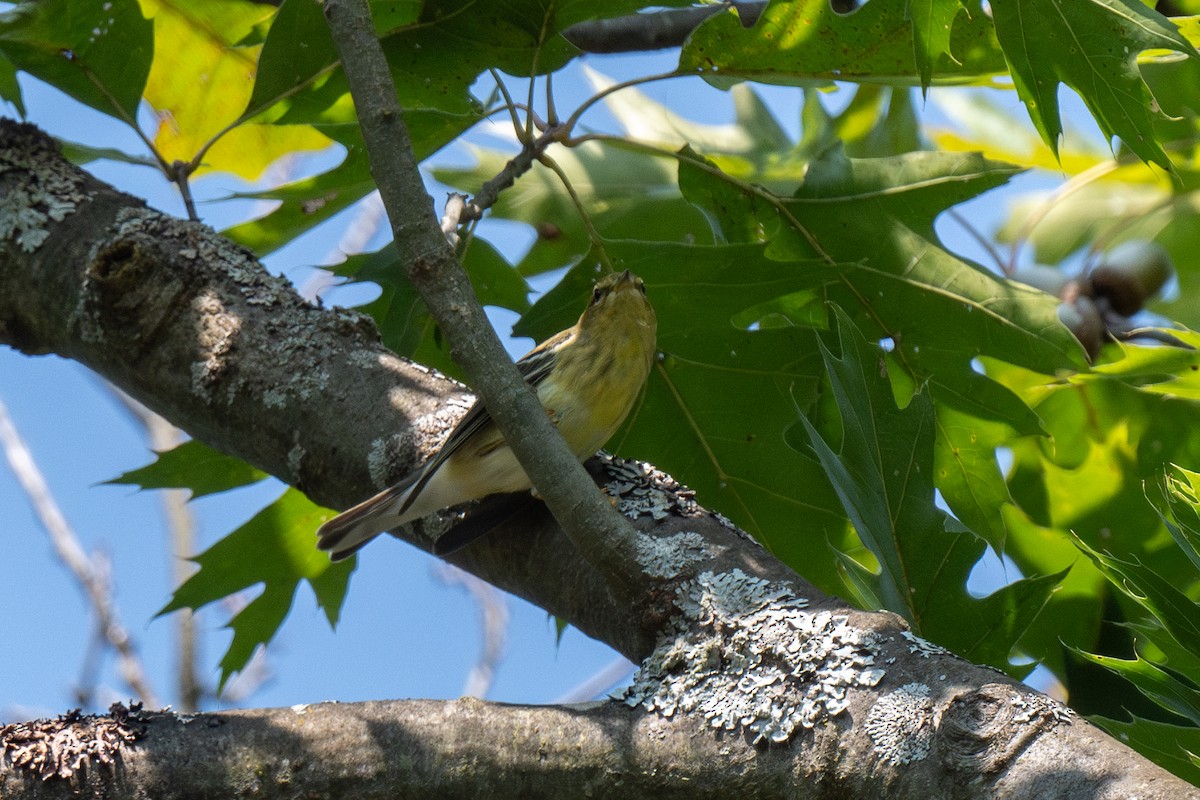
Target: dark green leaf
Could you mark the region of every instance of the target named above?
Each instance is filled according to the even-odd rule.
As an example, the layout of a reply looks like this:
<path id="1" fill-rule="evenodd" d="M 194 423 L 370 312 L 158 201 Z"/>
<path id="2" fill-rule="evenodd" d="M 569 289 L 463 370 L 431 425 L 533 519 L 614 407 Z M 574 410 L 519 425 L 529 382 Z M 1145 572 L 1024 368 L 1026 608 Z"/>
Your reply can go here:
<path id="1" fill-rule="evenodd" d="M 1093 721 L 1115 737 L 1181 778 L 1200 786 L 1200 729 L 1169 724 L 1135 717 L 1130 721 L 1122 721 L 1100 717 L 1092 717 Z"/>
<path id="2" fill-rule="evenodd" d="M 905 13 L 912 25 L 914 56 L 923 91 L 930 85 L 935 64 L 943 55 L 950 56 L 951 31 L 956 17 L 965 4 L 964 0 L 907 0 Z"/>
<path id="3" fill-rule="evenodd" d="M 268 475 L 237 458 L 220 452 L 196 440 L 192 440 L 157 455 L 155 462 L 142 468 L 127 472 L 105 483 L 135 485 L 143 489 L 158 489 L 175 488 L 191 490 L 193 498 L 225 491 L 265 479 Z"/>
<path id="4" fill-rule="evenodd" d="M 1121 559 L 1094 549 L 1077 536 L 1072 535 L 1076 546 L 1087 555 L 1113 586 L 1156 618 L 1167 632 L 1183 647 L 1194 653 L 1200 653 L 1200 606 L 1179 591 L 1172 583 L 1138 561 Z"/>
<path id="5" fill-rule="evenodd" d="M 132 124 L 136 117 L 154 53 L 154 34 L 152 22 L 144 17 L 136 0 L 37 0 L 20 3 L 0 16 L 0 51 L 15 67 L 43 80 L 93 108 Z"/>
<path id="6" fill-rule="evenodd" d="M 1189 721 L 1194 725 L 1200 726 L 1200 687 L 1149 662 L 1139 656 L 1129 660 L 1093 654 L 1074 649 L 1079 656 L 1093 663 L 1104 667 L 1130 681 L 1145 695 L 1160 706 Z"/>
<path id="7" fill-rule="evenodd" d="M 393 351 L 452 376 L 460 376 L 460 370 L 450 357 L 424 304 L 405 276 L 404 267 L 391 244 L 376 252 L 352 256 L 334 269 L 335 273 L 356 281 L 370 281 L 380 285 L 381 296 L 360 309 L 375 319 L 385 344 Z M 527 311 L 529 288 L 525 281 L 491 244 L 475 237 L 463 257 L 463 264 L 481 303 L 486 306 L 496 306 L 519 312 Z"/>
<path id="8" fill-rule="evenodd" d="M 0 99 L 9 102 L 15 107 L 22 118 L 26 117 L 26 112 L 20 87 L 16 77 L 17 67 L 3 54 L 3 48 L 0 48 Z"/>
<path id="9" fill-rule="evenodd" d="M 194 559 L 200 569 L 180 586 L 160 615 L 185 608 L 196 609 L 262 583 L 263 591 L 232 618 L 229 624 L 235 635 L 221 662 L 221 685 L 246 665 L 256 648 L 270 641 L 287 615 L 301 581 L 307 581 L 313 588 L 318 601 L 331 625 L 336 624 L 349 577 L 354 568 L 355 560 L 332 564 L 326 554 L 316 549 L 314 531 L 331 513 L 315 505 L 297 490 L 288 489 L 282 496 L 243 525 Z"/>
<path id="10" fill-rule="evenodd" d="M 933 477 L 934 407 L 927 393 L 916 393 L 904 410 L 896 407 L 891 388 L 879 369 L 883 353 L 868 344 L 839 309 L 837 331 L 819 339 L 840 424 L 803 413 L 799 419 L 861 540 L 880 563 L 877 575 L 843 560 L 861 595 L 876 598 L 887 608 L 907 617 L 919 633 L 973 660 L 1007 668 L 1011 649 L 1032 623 L 1065 573 L 1019 580 L 979 600 L 968 595 L 965 584 L 971 569 L 984 552 L 984 543 L 948 518 L 934 506 Z"/>
<path id="11" fill-rule="evenodd" d="M 251 116 L 316 78 L 339 59 L 320 3 L 315 0 L 285 0 L 279 7 L 259 56 L 254 86 L 245 114 Z M 409 5 L 393 3 L 388 5 Z"/>
<path id="12" fill-rule="evenodd" d="M 1137 0 L 1091 0 L 1073 3 L 1060 0 L 998 0 L 991 4 L 998 40 L 1002 46 L 1018 92 L 1045 143 L 1056 153 L 1062 131 L 1057 94 L 1060 81 L 1079 93 L 1107 139 L 1117 135 L 1139 157 L 1171 171 L 1172 165 L 1155 134 L 1151 110 L 1156 104 L 1138 70 L 1137 57 L 1145 50 L 1162 49 L 1200 58 L 1193 47 L 1167 19 Z"/>

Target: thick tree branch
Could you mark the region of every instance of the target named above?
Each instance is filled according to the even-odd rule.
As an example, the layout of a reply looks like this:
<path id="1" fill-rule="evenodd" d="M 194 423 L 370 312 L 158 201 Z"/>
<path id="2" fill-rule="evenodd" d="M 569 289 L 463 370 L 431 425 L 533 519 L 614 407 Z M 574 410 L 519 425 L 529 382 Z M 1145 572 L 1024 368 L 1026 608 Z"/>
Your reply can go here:
<path id="1" fill-rule="evenodd" d="M 394 240 L 408 276 L 451 345 L 452 356 L 463 369 L 541 497 L 577 548 L 608 577 L 627 602 L 636 595 L 636 583 L 626 571 L 632 560 L 632 529 L 591 485 L 591 481 L 542 408 L 533 390 L 520 376 L 491 327 L 434 214 L 433 203 L 425 189 L 396 97 L 396 90 L 365 0 L 328 0 L 323 7 L 353 96 L 375 180 L 392 224 Z"/>
<path id="2" fill-rule="evenodd" d="M 910 636 L 894 614 L 857 612 L 821 594 L 760 548 L 701 509 L 662 476 L 618 465 L 609 490 L 639 529 L 628 569 L 637 591 L 617 599 L 609 584 L 539 508 L 463 550 L 455 563 L 544 607 L 643 664 L 625 705 L 532 709 L 458 704 L 329 707 L 329 713 L 247 712 L 149 724 L 143 738 L 118 753 L 120 768 L 94 767 L 109 796 L 169 796 L 217 771 L 221 787 L 209 796 L 371 795 L 376 777 L 395 795 L 410 773 L 435 776 L 431 796 L 508 795 L 519 775 L 546 775 L 547 784 L 520 783 L 523 793 L 561 795 L 587 776 L 591 794 L 666 792 L 700 797 L 711 784 L 722 796 L 917 797 L 1198 798 L 1199 794 L 1042 695 Z M 242 251 L 203 227 L 156 214 L 62 161 L 49 141 L 27 126 L 0 122 L 0 340 L 32 353 L 56 352 L 87 364 L 192 434 L 301 486 L 319 501 L 342 506 L 405 472 L 445 434 L 465 400 L 461 387 L 384 352 L 371 326 L 349 311 L 313 309 Z M 64 783 L 33 780 L 13 763 L 27 738 L 19 731 L 0 742 L 0 796 L 64 791 Z M 327 743 L 345 734 L 353 755 L 338 756 Z M 563 744 L 586 757 L 582 765 L 562 754 Z M 179 750 L 167 745 L 178 735 L 195 737 Z M 426 536 L 406 530 L 407 540 L 426 547 Z"/>

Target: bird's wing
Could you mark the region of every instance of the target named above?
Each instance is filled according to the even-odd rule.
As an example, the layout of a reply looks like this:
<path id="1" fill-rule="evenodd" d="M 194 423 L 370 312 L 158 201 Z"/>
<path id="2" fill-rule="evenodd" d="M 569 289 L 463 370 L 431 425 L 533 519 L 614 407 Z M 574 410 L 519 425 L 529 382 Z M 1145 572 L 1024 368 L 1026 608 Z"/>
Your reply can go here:
<path id="1" fill-rule="evenodd" d="M 473 437 L 492 423 L 491 417 L 481 401 L 476 400 L 452 431 L 443 446 L 426 464 L 405 503 L 398 513 L 402 513 L 410 507 L 428 482 L 444 462 L 467 443 Z M 550 338 L 518 360 L 515 365 L 525 381 L 535 388 L 549 375 L 554 366 L 557 348 L 576 333 L 569 328 Z"/>

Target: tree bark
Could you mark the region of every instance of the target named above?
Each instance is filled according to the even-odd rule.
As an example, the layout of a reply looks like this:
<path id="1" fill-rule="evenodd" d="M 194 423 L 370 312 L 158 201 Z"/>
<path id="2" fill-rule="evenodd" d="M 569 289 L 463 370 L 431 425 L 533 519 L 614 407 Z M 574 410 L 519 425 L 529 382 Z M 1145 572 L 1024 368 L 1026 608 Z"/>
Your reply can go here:
<path id="1" fill-rule="evenodd" d="M 767 797 L 1083 797 L 1200 798 L 1197 792 L 1040 694 L 991 670 L 975 667 L 908 633 L 895 614 L 858 612 L 820 593 L 652 467 L 608 462 L 595 472 L 637 529 L 633 600 L 618 603 L 612 587 L 538 507 L 455 556 L 455 564 L 531 600 L 643 664 L 624 704 L 531 708 L 477 703 L 378 703 L 137 719 L 133 742 L 110 736 L 114 766 L 104 766 L 91 749 L 82 777 L 42 779 L 29 760 L 54 754 L 21 732 L 0 732 L 0 797 L 66 795 L 77 781 L 112 796 L 374 796 L 485 796 L 493 784 L 497 795 L 739 794 Z M 370 320 L 352 311 L 311 307 L 249 255 L 203 226 L 167 218 L 66 163 L 49 140 L 28 125 L 0 121 L 0 340 L 29 354 L 56 352 L 84 363 L 196 437 L 271 472 L 328 506 L 347 506 L 404 474 L 435 447 L 468 401 L 464 388 L 383 350 Z M 421 548 L 430 540 L 418 527 L 401 535 Z M 86 731 L 66 738 L 86 743 Z"/>

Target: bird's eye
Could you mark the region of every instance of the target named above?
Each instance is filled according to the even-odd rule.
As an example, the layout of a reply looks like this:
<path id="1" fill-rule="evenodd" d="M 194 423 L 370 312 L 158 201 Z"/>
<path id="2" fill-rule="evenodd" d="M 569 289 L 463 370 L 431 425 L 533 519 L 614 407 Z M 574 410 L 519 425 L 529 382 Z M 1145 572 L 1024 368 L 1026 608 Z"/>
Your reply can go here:
<path id="1" fill-rule="evenodd" d="M 591 302 L 594 304 L 599 302 L 603 297 L 605 293 L 604 289 L 600 287 L 596 287 L 593 291 L 592 298 Z"/>
<path id="2" fill-rule="evenodd" d="M 638 280 L 637 285 L 638 288 L 645 297 L 646 294 L 646 289 L 643 281 Z"/>

